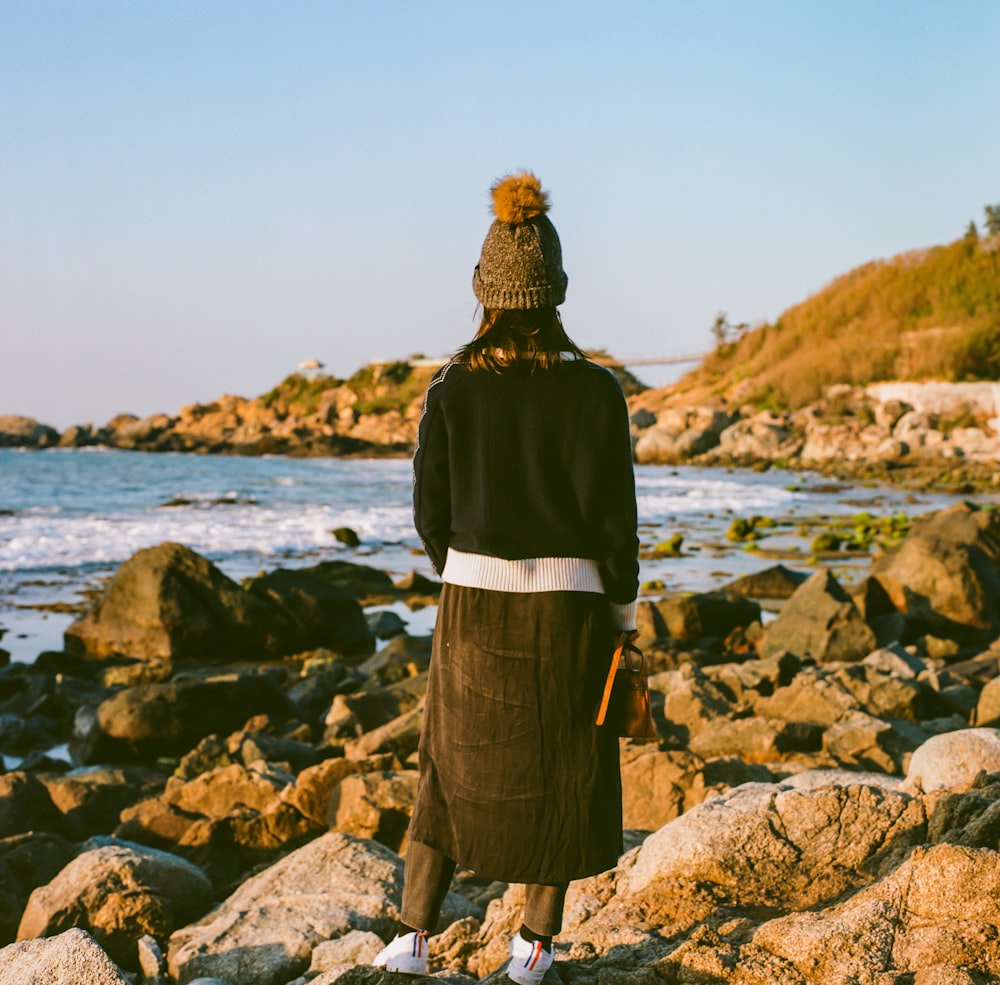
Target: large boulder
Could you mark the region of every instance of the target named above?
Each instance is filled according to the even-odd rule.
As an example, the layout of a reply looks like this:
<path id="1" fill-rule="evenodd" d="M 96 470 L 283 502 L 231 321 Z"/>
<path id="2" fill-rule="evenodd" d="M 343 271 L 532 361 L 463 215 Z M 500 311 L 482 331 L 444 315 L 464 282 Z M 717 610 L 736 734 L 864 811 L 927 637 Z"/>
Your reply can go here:
<path id="1" fill-rule="evenodd" d="M 313 571 L 278 569 L 248 582 L 247 592 L 268 602 L 270 617 L 265 642 L 267 651 L 282 654 L 291 654 L 318 647 L 327 647 L 345 654 L 366 655 L 374 650 L 374 640 L 362 609 L 354 596 L 334 582 Z"/>
<path id="2" fill-rule="evenodd" d="M 210 900 L 212 886 L 200 868 L 176 856 L 124 842 L 96 839 L 100 846 L 84 852 L 67 865 L 50 883 L 35 890 L 30 896 L 18 929 L 18 940 L 56 935 L 71 927 L 80 927 L 89 931 L 114 960 L 124 967 L 138 967 L 137 941 L 146 934 L 162 938 L 204 911 Z"/>
<path id="3" fill-rule="evenodd" d="M 131 981 L 85 930 L 74 928 L 49 939 L 31 940 L 11 945 L 0 950 L 0 985 L 130 985 Z"/>
<path id="4" fill-rule="evenodd" d="M 330 560 L 302 569 L 302 572 L 316 577 L 352 595 L 365 605 L 380 604 L 391 601 L 403 593 L 393 583 L 391 576 L 386 571 L 369 566 L 341 560 Z"/>
<path id="5" fill-rule="evenodd" d="M 922 800 L 869 783 L 802 789 L 767 783 L 748 783 L 705 801 L 651 835 L 642 845 L 627 880 L 631 894 L 664 894 L 673 897 L 709 895 L 715 905 L 807 909 L 870 882 L 883 865 L 891 865 L 908 846 L 921 843 L 927 827 Z"/>
<path id="6" fill-rule="evenodd" d="M 84 616 L 72 623 L 65 633 L 66 649 L 100 655 L 120 653 L 143 658 L 212 657 L 247 654 L 260 649 L 265 641 L 260 630 L 268 621 L 268 605 L 260 598 L 245 591 L 206 559 L 183 545 L 168 542 L 137 552 L 118 569 L 104 593 Z"/>
<path id="7" fill-rule="evenodd" d="M 821 663 L 835 661 L 860 661 L 877 647 L 875 634 L 864 621 L 854 602 L 831 573 L 824 570 L 815 573 L 801 585 L 787 601 L 778 616 L 767 628 L 759 648 L 761 656 L 766 658 L 787 651 L 801 658 L 811 658 Z"/>
<path id="8" fill-rule="evenodd" d="M 875 561 L 872 572 L 884 587 L 896 608 L 924 624 L 938 635 L 993 637 L 1000 631 L 1000 513 L 963 502 L 914 521 L 909 533 L 900 544 Z"/>
<path id="9" fill-rule="evenodd" d="M 402 880 L 402 860 L 380 844 L 333 831 L 308 843 L 242 884 L 233 895 L 199 921 L 175 932 L 169 941 L 169 973 L 182 984 L 200 976 L 223 978 L 235 985 L 282 985 L 308 969 L 313 949 L 321 942 L 342 937 L 353 930 L 372 931 L 387 941 L 394 932 Z M 445 903 L 445 919 L 451 921 L 480 911 L 451 893 Z"/>
<path id="10" fill-rule="evenodd" d="M 95 655 L 122 654 L 149 659 L 201 658 L 242 658 L 263 655 L 286 655 L 325 645 L 345 653 L 370 653 L 373 645 L 361 608 L 353 597 L 315 575 L 280 570 L 252 581 L 248 589 L 236 584 L 206 559 L 183 545 L 168 542 L 137 552 L 118 569 L 105 592 L 86 614 L 71 624 L 65 633 L 66 649 Z"/>

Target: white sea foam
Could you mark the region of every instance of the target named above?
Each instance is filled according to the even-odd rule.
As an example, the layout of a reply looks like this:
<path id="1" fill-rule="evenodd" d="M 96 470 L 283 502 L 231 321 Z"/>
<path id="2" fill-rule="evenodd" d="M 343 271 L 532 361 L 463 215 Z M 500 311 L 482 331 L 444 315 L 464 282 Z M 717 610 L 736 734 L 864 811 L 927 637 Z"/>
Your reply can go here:
<path id="1" fill-rule="evenodd" d="M 729 511 L 744 513 L 771 513 L 784 511 L 800 503 L 806 498 L 806 494 L 770 483 L 748 481 L 747 476 L 736 479 L 715 478 L 710 474 L 701 477 L 689 475 L 663 475 L 661 470 L 653 474 L 647 469 L 637 469 L 637 502 L 640 521 L 655 522 L 679 515 L 718 513 Z"/>
<path id="2" fill-rule="evenodd" d="M 122 561 L 141 549 L 165 541 L 178 541 L 205 555 L 222 558 L 234 553 L 257 554 L 264 558 L 285 554 L 300 554 L 338 546 L 331 529 L 345 525 L 355 530 L 362 541 L 376 543 L 416 542 L 409 505 L 341 509 L 331 506 L 310 505 L 290 507 L 229 506 L 207 509 L 195 505 L 135 513 L 115 513 L 104 516 L 70 516 L 30 511 L 0 520 L 0 571 L 60 568 Z"/>

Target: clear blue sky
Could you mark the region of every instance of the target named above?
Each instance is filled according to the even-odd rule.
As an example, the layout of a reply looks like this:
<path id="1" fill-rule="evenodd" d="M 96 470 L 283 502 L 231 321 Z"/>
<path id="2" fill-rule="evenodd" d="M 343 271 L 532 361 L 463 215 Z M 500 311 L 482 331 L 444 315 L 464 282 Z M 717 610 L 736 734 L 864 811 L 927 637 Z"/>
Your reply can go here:
<path id="1" fill-rule="evenodd" d="M 522 166 L 534 169 L 550 191 L 570 280 L 563 318 L 576 341 L 627 357 L 703 351 L 717 311 L 749 323 L 770 320 L 860 262 L 956 239 L 987 204 L 1000 202 L 1000 2 L 996 0 L 568 0 L 423 2 L 411 0 L 0 0 L 0 413 L 24 413 L 55 425 L 106 421 L 114 412 L 168 412 L 230 392 L 252 397 L 268 389 L 305 359 L 315 357 L 344 377 L 371 359 L 448 353 L 472 335 L 471 273 L 489 223 L 488 186 L 497 175 Z"/>

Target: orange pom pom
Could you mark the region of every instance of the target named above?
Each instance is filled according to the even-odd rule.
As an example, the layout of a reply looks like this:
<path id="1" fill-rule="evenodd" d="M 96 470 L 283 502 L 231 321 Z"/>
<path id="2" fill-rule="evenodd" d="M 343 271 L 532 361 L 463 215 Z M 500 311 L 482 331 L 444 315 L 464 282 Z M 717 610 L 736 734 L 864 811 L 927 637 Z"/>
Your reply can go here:
<path id="1" fill-rule="evenodd" d="M 494 216 L 500 221 L 507 224 L 519 224 L 547 212 L 549 208 L 548 193 L 542 190 L 539 180 L 532 172 L 524 172 L 507 175 L 495 182 L 491 189 Z"/>

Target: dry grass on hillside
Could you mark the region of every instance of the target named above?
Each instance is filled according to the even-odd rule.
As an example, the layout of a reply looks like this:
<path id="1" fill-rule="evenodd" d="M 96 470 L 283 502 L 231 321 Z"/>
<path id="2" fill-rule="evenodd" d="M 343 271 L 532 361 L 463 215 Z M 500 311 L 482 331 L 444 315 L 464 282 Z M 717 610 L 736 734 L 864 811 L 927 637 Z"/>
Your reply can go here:
<path id="1" fill-rule="evenodd" d="M 765 324 L 744 334 L 738 341 L 720 345 L 701 365 L 678 383 L 674 392 L 693 390 L 729 396 L 772 409 L 796 409 L 821 397 L 826 387 L 835 383 L 865 384 L 889 379 L 927 379 L 960 380 L 1000 378 L 1000 236 L 989 239 L 967 238 L 946 246 L 904 254 L 887 261 L 875 261 L 851 271 L 808 300 L 784 313 L 773 325 Z"/>

